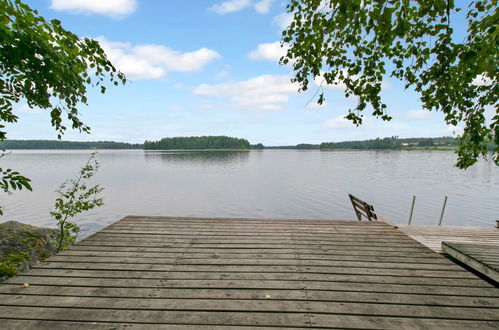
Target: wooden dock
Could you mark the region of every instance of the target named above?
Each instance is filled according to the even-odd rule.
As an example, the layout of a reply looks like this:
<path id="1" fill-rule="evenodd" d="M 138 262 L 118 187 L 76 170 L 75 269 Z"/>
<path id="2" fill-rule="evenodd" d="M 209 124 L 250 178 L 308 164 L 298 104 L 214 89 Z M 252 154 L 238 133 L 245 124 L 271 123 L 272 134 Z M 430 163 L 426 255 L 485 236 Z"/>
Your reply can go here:
<path id="1" fill-rule="evenodd" d="M 439 226 L 417 225 L 397 225 L 398 229 L 407 235 L 428 247 L 438 253 L 442 253 L 442 242 L 446 241 L 450 242 L 471 243 L 482 243 L 499 245 L 499 228 L 493 227 L 476 227 L 454 226 Z"/>
<path id="2" fill-rule="evenodd" d="M 442 248 L 443 252 L 456 259 L 480 273 L 486 276 L 497 283 L 499 283 L 499 244 L 494 245 L 490 244 L 464 243 L 442 242 Z"/>
<path id="3" fill-rule="evenodd" d="M 72 248 L 3 283 L 0 287 L 0 329 L 66 329 L 70 328 L 85 329 L 169 329 L 340 328 L 376 328 L 499 329 L 499 290 L 394 228 L 382 222 L 306 220 L 146 217 L 129 216 L 82 241 Z M 30 283 L 25 289 L 22 283 Z"/>

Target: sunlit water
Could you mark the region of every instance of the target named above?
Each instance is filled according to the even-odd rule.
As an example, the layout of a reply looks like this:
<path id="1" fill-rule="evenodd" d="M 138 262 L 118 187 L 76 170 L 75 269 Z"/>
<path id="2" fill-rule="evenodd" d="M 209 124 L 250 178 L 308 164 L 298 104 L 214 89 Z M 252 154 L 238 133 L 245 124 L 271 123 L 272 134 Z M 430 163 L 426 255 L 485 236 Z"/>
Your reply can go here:
<path id="1" fill-rule="evenodd" d="M 86 236 L 127 215 L 145 215 L 328 219 L 356 219 L 347 194 L 351 193 L 373 204 L 379 213 L 394 223 L 407 223 L 413 194 L 417 196 L 413 224 L 437 224 L 444 197 L 449 196 L 443 221 L 444 225 L 492 226 L 499 217 L 499 168 L 492 163 L 483 161 L 465 171 L 454 168 L 455 154 L 447 151 L 324 151 L 271 150 L 244 152 L 164 152 L 135 150 L 99 151 L 98 160 L 102 164 L 95 181 L 104 187 L 104 206 L 79 216 L 76 221 L 82 225 L 82 235 Z M 10 196 L 0 193 L 0 202 L 6 213 L 0 221 L 15 220 L 41 226 L 55 226 L 49 215 L 56 196 L 55 191 L 64 180 L 75 174 L 88 157 L 91 151 L 75 150 L 61 150 L 39 151 L 26 150 L 13 152 L 0 160 L 0 167 L 12 167 L 32 179 L 34 192 L 22 191 Z"/>

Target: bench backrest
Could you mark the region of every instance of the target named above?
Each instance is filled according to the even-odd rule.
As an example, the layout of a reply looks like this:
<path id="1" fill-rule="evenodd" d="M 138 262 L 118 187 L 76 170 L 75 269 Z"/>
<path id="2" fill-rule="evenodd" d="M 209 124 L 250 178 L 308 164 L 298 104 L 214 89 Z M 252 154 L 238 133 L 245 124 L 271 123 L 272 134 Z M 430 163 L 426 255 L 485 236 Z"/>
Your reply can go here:
<path id="1" fill-rule="evenodd" d="M 370 221 L 374 220 L 378 220 L 378 218 L 374 210 L 373 206 L 350 194 L 349 193 L 349 197 L 352 203 L 355 212 L 359 221 L 361 221 L 363 216 L 369 220 Z"/>

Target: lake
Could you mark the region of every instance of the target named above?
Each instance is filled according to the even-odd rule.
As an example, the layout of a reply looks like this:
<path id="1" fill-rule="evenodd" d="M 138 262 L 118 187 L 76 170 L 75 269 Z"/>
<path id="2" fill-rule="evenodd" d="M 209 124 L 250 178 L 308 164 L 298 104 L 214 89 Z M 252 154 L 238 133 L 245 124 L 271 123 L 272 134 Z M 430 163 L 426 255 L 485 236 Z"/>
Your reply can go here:
<path id="1" fill-rule="evenodd" d="M 373 204 L 376 211 L 393 223 L 407 224 L 413 194 L 417 196 L 413 224 L 437 224 L 444 198 L 449 196 L 443 221 L 443 225 L 492 226 L 499 217 L 499 168 L 491 162 L 482 161 L 466 171 L 454 168 L 455 156 L 451 151 L 334 151 L 271 150 L 242 152 L 143 151 L 139 150 L 100 150 L 98 157 L 101 167 L 94 181 L 104 187 L 104 206 L 79 216 L 76 222 L 82 225 L 81 236 L 86 236 L 128 215 L 198 216 L 225 217 L 336 219 L 356 219 L 347 194 L 351 193 Z M 0 166 L 13 168 L 32 179 L 33 192 L 26 191 L 16 192 L 11 196 L 0 194 L 0 203 L 6 213 L 0 221 L 14 220 L 41 226 L 55 226 L 49 215 L 56 196 L 55 191 L 64 180 L 75 174 L 86 161 L 91 151 L 85 150 L 17 150 L 1 159 Z"/>

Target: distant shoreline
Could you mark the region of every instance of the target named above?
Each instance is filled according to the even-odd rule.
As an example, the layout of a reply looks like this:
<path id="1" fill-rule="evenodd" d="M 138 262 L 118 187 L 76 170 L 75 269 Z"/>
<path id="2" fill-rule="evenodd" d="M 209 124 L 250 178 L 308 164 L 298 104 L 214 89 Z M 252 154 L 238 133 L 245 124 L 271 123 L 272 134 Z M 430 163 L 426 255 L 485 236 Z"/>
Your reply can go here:
<path id="1" fill-rule="evenodd" d="M 349 149 L 345 148 L 317 149 L 315 150 L 326 151 L 339 151 L 337 150 L 354 151 L 358 150 L 361 151 L 369 151 L 382 150 L 387 151 L 385 150 L 402 151 L 452 151 L 457 149 L 454 147 L 410 147 L 408 148 L 355 148 L 351 148 Z"/>
<path id="2" fill-rule="evenodd" d="M 410 151 L 417 150 L 457 150 L 459 143 L 459 139 L 452 137 L 428 138 L 407 138 L 391 137 L 366 140 L 333 142 L 323 142 L 319 144 L 303 143 L 295 145 L 275 145 L 251 144 L 247 139 L 236 138 L 225 136 L 194 136 L 190 137 L 180 137 L 166 138 L 156 141 L 146 141 L 142 143 L 133 143 L 109 141 L 72 141 L 50 140 L 8 140 L 0 141 L 0 150 L 90 150 L 94 149 L 101 150 L 132 150 L 191 151 L 238 151 L 261 150 L 320 150 L 324 151 L 339 150 L 406 150 Z M 493 150 L 495 144 L 491 143 L 488 149 Z"/>
<path id="3" fill-rule="evenodd" d="M 173 152 L 190 151 L 203 152 L 222 151 L 247 152 L 252 151 L 257 149 L 224 149 L 220 148 L 222 149 L 143 149 L 143 151 L 148 152 L 155 152 L 162 151 L 160 152 L 167 151 Z"/>
<path id="4" fill-rule="evenodd" d="M 397 149 L 381 148 L 376 149 L 360 148 L 355 148 L 349 149 L 345 148 L 329 149 L 318 149 L 320 148 L 313 149 L 291 148 L 275 148 L 253 149 L 154 149 L 124 148 L 16 148 L 4 149 L 6 152 L 23 150 L 28 151 L 42 150 L 49 151 L 49 150 L 56 151 L 93 151 L 91 150 L 104 151 L 126 150 L 135 151 L 142 151 L 146 153 L 163 152 L 218 152 L 216 151 L 225 152 L 241 152 L 279 150 L 283 151 L 287 150 L 302 151 L 375 151 L 453 151 L 457 148 L 437 147 L 417 147 L 415 148 L 401 148 Z"/>

